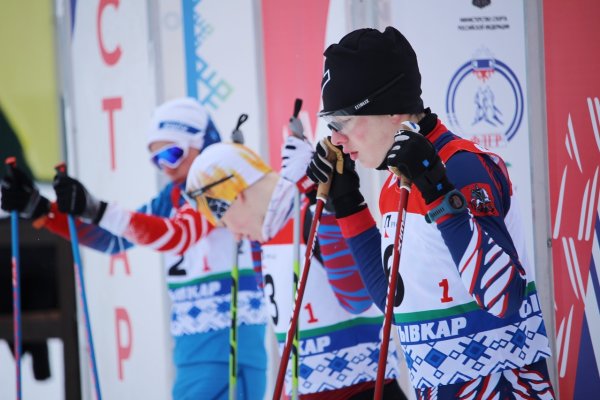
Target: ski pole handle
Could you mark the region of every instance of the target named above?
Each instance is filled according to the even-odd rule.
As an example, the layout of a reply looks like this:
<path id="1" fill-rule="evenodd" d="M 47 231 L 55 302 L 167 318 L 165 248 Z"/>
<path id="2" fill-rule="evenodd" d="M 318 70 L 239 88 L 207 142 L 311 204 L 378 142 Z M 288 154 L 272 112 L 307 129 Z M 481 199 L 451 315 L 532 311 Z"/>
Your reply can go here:
<path id="1" fill-rule="evenodd" d="M 240 144 L 244 144 L 244 136 L 241 130 L 240 129 L 241 125 L 247 121 L 248 117 L 248 115 L 244 113 L 239 116 L 235 129 L 232 131 L 231 138 L 234 143 Z"/>
<path id="2" fill-rule="evenodd" d="M 399 180 L 399 187 L 405 187 L 409 189 L 412 184 L 412 181 L 400 173 L 397 173 L 393 171 L 396 176 L 398 176 Z"/>
<path id="3" fill-rule="evenodd" d="M 296 118 L 298 117 L 300 109 L 301 109 L 303 101 L 299 98 L 298 97 L 295 101 L 294 108 L 293 117 Z"/>
<path id="4" fill-rule="evenodd" d="M 6 174 L 12 177 L 14 177 L 14 169 L 16 169 L 17 161 L 16 162 L 16 157 L 12 156 L 10 156 L 5 159 Z"/>
<path id="5" fill-rule="evenodd" d="M 335 163 L 335 171 L 339 174 L 343 174 L 343 169 L 344 157 L 342 151 L 337 147 L 331 143 L 330 139 L 326 139 L 325 142 L 328 149 L 327 158 L 330 162 Z M 319 183 L 317 191 L 317 198 L 322 198 L 326 204 L 328 196 L 332 181 L 332 176 L 329 176 L 329 179 L 325 182 Z"/>
<path id="6" fill-rule="evenodd" d="M 57 164 L 56 164 L 54 168 L 56 172 L 59 176 L 66 176 L 67 174 L 67 167 L 65 162 L 61 162 Z"/>
<path id="7" fill-rule="evenodd" d="M 299 97 L 295 101 L 294 106 L 293 115 L 290 119 L 288 125 L 292 135 L 300 139 L 305 139 L 304 133 L 304 128 L 302 122 L 298 118 L 299 113 L 301 109 L 303 101 Z"/>
<path id="8" fill-rule="evenodd" d="M 403 175 L 397 167 L 389 167 L 388 169 L 395 175 L 399 178 L 399 186 L 402 187 L 402 186 L 410 188 L 412 181 L 408 178 Z"/>
<path id="9" fill-rule="evenodd" d="M 407 187 L 410 189 L 411 184 L 412 186 L 412 182 L 411 180 L 407 178 L 402 175 L 401 174 L 400 181 L 400 186 L 403 187 Z"/>

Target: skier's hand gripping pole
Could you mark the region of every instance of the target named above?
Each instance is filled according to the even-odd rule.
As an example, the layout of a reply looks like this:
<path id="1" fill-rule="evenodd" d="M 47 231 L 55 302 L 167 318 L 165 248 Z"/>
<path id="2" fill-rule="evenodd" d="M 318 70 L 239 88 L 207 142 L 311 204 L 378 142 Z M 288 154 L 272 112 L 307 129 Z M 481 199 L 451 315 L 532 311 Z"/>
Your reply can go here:
<path id="1" fill-rule="evenodd" d="M 323 208 L 326 202 L 333 177 L 329 176 L 327 181 L 319 184 L 317 191 L 317 200 L 316 207 L 306 247 L 304 266 L 296 292 L 296 296 L 288 330 L 286 337 L 286 341 L 281 358 L 275 388 L 273 395 L 273 400 L 279 400 L 282 392 L 286 370 L 290 355 L 294 335 L 297 329 L 298 320 L 311 263 L 312 256 L 316 239 L 316 233 L 318 229 Z M 327 139 L 328 152 L 327 157 L 330 162 L 335 162 L 338 173 L 341 173 L 343 169 L 343 156 L 340 149 L 337 148 Z"/>
<path id="2" fill-rule="evenodd" d="M 101 394 L 98 370 L 96 360 L 91 325 L 83 274 L 83 270 L 79 248 L 77 231 L 73 215 L 67 215 L 71 243 L 74 262 L 75 272 L 77 283 L 79 289 L 87 342 L 88 346 L 94 391 L 97 400 L 102 400 Z M 67 175 L 66 163 L 60 163 L 54 167 L 57 175 L 63 176 Z"/>

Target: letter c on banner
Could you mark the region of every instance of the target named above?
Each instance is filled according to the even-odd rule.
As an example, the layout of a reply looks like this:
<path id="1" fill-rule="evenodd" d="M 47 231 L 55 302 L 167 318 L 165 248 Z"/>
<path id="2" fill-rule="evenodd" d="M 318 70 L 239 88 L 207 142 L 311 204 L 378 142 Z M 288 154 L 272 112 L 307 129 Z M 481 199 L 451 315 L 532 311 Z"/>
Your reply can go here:
<path id="1" fill-rule="evenodd" d="M 123 364 L 125 360 L 129 359 L 131 353 L 133 341 L 132 327 L 128 313 L 125 308 L 115 308 L 115 321 L 117 352 L 118 374 L 118 380 L 124 380 Z M 127 333 L 127 343 L 123 343 L 122 339 L 121 328 L 124 326 Z"/>
<path id="2" fill-rule="evenodd" d="M 102 34 L 102 27 L 101 27 L 103 12 L 107 6 L 112 5 L 116 10 L 119 6 L 119 0 L 100 0 L 98 8 L 97 17 L 96 24 L 97 22 L 97 35 L 99 47 L 102 57 L 102 58 L 107 65 L 111 66 L 117 63 L 119 60 L 122 52 L 120 47 L 118 44 L 112 51 L 108 51 L 104 46 Z"/>

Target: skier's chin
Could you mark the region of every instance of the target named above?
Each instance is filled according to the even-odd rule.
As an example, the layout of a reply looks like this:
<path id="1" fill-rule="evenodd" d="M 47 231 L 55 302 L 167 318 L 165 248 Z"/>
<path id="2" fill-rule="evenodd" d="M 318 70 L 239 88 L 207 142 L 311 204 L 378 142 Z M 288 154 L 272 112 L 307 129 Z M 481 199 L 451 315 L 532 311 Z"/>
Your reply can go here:
<path id="1" fill-rule="evenodd" d="M 261 243 L 264 242 L 262 235 L 257 233 L 241 232 L 237 233 L 233 233 L 236 241 L 243 240 L 256 241 Z"/>
<path id="2" fill-rule="evenodd" d="M 360 157 L 356 160 L 358 164 L 359 164 L 363 167 L 369 169 L 374 169 L 380 167 L 382 164 L 385 168 L 385 154 L 379 162 L 375 161 L 377 160 L 369 159 L 365 160 L 364 158 Z"/>
<path id="3" fill-rule="evenodd" d="M 168 173 L 165 172 L 165 174 L 170 180 L 172 182 L 175 184 L 179 185 L 185 183 L 186 179 L 186 176 L 178 176 L 177 174 L 173 173 L 172 174 Z"/>
<path id="4" fill-rule="evenodd" d="M 262 235 L 263 234 L 250 234 L 245 236 L 245 238 L 251 241 L 256 241 L 260 243 L 264 243 L 265 241 L 265 240 Z"/>

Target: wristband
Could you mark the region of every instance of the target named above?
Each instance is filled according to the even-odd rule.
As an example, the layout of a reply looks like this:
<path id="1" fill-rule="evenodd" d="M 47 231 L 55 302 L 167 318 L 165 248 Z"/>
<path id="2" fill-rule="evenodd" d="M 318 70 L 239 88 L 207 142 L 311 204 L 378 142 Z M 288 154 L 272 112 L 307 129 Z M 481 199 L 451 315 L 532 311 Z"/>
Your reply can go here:
<path id="1" fill-rule="evenodd" d="M 445 215 L 452 214 L 457 214 L 463 211 L 467 208 L 466 200 L 463 194 L 457 189 L 453 189 L 445 195 L 443 199 L 440 204 L 428 212 L 425 216 L 427 223 L 431 223 L 434 222 L 440 218 Z"/>
<path id="2" fill-rule="evenodd" d="M 343 218 L 354 214 L 362 210 L 367 207 L 364 198 L 358 189 L 350 192 L 341 197 L 335 198 L 330 198 L 332 204 L 335 210 L 336 218 Z"/>

